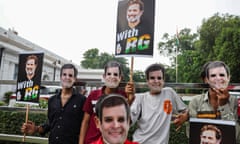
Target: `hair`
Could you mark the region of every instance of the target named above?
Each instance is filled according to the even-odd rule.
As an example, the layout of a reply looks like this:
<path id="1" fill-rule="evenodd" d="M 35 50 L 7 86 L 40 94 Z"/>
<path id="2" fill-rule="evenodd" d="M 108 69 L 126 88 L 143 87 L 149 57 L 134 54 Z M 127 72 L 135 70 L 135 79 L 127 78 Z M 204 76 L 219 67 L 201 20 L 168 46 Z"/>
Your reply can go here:
<path id="1" fill-rule="evenodd" d="M 119 76 L 122 76 L 122 72 L 123 74 L 121 64 L 116 61 L 109 61 L 109 62 L 105 64 L 104 69 L 104 74 L 106 75 L 108 67 L 109 68 L 114 67 L 118 67 L 119 71 Z"/>
<path id="2" fill-rule="evenodd" d="M 213 62 L 209 62 L 206 66 L 205 71 L 205 75 L 208 79 L 209 77 L 209 70 L 213 68 L 222 67 L 224 67 L 225 71 L 226 69 L 227 75 L 228 76 L 230 76 L 230 70 L 228 66 L 222 61 L 211 61 Z"/>
<path id="3" fill-rule="evenodd" d="M 128 7 L 133 4 L 139 4 L 140 6 L 140 10 L 143 11 L 144 9 L 144 3 L 140 0 L 129 0 L 128 3 Z"/>
<path id="4" fill-rule="evenodd" d="M 110 94 L 108 95 L 102 95 L 99 99 L 96 104 L 96 115 L 100 120 L 100 122 L 102 122 L 102 118 L 103 108 L 108 108 L 116 106 L 124 105 L 125 107 L 127 119 L 131 118 L 130 117 L 130 110 L 129 105 L 125 97 L 119 94 Z"/>
<path id="5" fill-rule="evenodd" d="M 33 59 L 34 59 L 35 66 L 36 65 L 38 65 L 38 57 L 35 55 L 31 55 L 27 56 L 26 60 L 26 64 L 28 60 Z"/>
<path id="6" fill-rule="evenodd" d="M 165 76 L 165 70 L 162 64 L 151 64 L 151 65 L 147 67 L 145 71 L 145 75 L 148 81 L 149 77 L 149 73 L 155 71 L 161 70 L 163 74 L 163 80 L 165 78 L 164 74 Z"/>
<path id="7" fill-rule="evenodd" d="M 60 75 L 62 75 L 63 69 L 74 69 L 74 76 L 76 79 L 78 72 L 78 71 L 74 65 L 72 64 L 64 64 L 61 68 Z"/>
<path id="8" fill-rule="evenodd" d="M 222 138 L 222 134 L 220 129 L 216 128 L 218 127 L 214 125 L 204 125 L 201 129 L 201 134 L 200 132 L 201 136 L 203 132 L 209 130 L 215 131 L 215 136 L 217 140 L 220 140 Z"/>
<path id="9" fill-rule="evenodd" d="M 204 82 L 205 78 L 207 77 L 206 72 L 206 70 L 207 66 L 212 62 L 210 61 L 208 62 L 206 62 L 202 67 L 201 71 L 200 76 L 203 82 Z"/>

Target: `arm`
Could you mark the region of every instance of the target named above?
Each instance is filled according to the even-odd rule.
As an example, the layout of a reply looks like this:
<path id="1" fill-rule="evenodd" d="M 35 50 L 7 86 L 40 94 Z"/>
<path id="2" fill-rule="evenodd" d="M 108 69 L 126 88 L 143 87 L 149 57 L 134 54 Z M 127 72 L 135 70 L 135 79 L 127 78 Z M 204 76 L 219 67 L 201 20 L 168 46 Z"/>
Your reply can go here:
<path id="1" fill-rule="evenodd" d="M 79 144 L 84 144 L 84 141 L 87 131 L 90 118 L 90 115 L 86 112 L 85 111 L 84 116 L 81 126 L 80 135 L 79 140 Z"/>
<path id="2" fill-rule="evenodd" d="M 184 111 L 176 116 L 176 117 L 173 122 L 177 127 L 176 131 L 179 129 L 184 122 L 188 121 L 189 117 L 189 115 L 188 110 L 186 110 Z"/>
<path id="3" fill-rule="evenodd" d="M 22 127 L 21 128 L 21 132 L 23 133 L 32 134 L 30 135 L 37 133 L 41 133 L 39 134 L 43 133 L 44 129 L 43 131 L 43 127 L 39 126 L 36 126 L 34 122 L 30 121 L 26 122 L 28 123 L 23 123 Z"/>
<path id="4" fill-rule="evenodd" d="M 127 95 L 127 97 L 129 105 L 131 105 L 133 102 L 135 98 L 135 87 L 133 82 L 128 82 L 125 87 L 125 92 Z"/>
<path id="5" fill-rule="evenodd" d="M 215 93 L 218 99 L 218 109 L 221 113 L 221 119 L 227 120 L 231 120 L 236 121 L 237 119 L 237 98 L 235 97 L 230 97 L 230 95 L 228 91 L 228 89 L 216 89 L 214 88 L 213 90 Z"/>

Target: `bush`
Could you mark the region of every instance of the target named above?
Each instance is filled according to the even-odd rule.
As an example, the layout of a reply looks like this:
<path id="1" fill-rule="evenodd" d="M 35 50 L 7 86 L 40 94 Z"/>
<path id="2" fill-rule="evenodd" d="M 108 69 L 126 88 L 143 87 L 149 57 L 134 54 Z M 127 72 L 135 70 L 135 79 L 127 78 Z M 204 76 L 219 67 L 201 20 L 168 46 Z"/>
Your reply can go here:
<path id="1" fill-rule="evenodd" d="M 16 108 L 12 108 L 12 111 L 11 109 L 7 110 L 0 110 L 0 120 L 1 118 L 0 125 L 0 133 L 11 134 L 15 134 L 22 135 L 21 131 L 20 130 L 21 127 L 23 122 L 25 122 L 25 119 L 26 115 L 25 111 L 18 111 L 14 109 Z M 47 116 L 46 115 L 46 111 L 32 111 L 30 108 L 29 113 L 28 120 L 34 121 L 37 125 L 38 125 L 46 121 Z M 35 136 L 39 136 L 37 133 Z"/>
<path id="2" fill-rule="evenodd" d="M 13 93 L 12 91 L 7 91 L 9 92 L 5 92 L 3 99 L 3 100 L 7 105 L 9 103 L 10 97 Z"/>
<path id="3" fill-rule="evenodd" d="M 176 129 L 176 128 L 174 124 L 171 124 L 170 131 L 170 133 L 169 144 L 188 144 L 188 137 L 186 135 L 186 127 L 185 123 L 177 132 Z M 137 127 L 137 124 L 133 125 L 131 128 L 130 126 L 128 137 L 129 140 L 132 140 L 132 136 Z"/>

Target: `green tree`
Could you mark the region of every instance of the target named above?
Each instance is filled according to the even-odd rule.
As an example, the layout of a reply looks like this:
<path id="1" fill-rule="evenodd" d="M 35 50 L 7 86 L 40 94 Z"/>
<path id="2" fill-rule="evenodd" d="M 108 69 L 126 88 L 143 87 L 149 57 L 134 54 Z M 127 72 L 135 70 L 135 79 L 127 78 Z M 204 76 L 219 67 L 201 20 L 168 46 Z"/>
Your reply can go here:
<path id="1" fill-rule="evenodd" d="M 174 76 L 177 72 L 173 73 L 174 69 L 176 69 L 176 61 L 178 66 L 178 82 L 201 82 L 200 76 L 200 71 L 202 67 L 206 62 L 210 61 L 219 60 L 223 61 L 230 67 L 231 73 L 231 82 L 235 83 L 239 82 L 240 78 L 240 72 L 239 74 L 240 66 L 239 56 L 240 54 L 240 20 L 239 16 L 235 16 L 227 14 L 222 14 L 216 13 L 211 17 L 207 19 L 203 19 L 202 25 L 200 27 L 197 32 L 192 34 L 190 30 L 186 28 L 181 30 L 178 36 L 179 43 L 176 46 L 176 35 L 171 36 L 167 33 L 163 35 L 162 41 L 160 41 L 158 47 L 160 54 L 168 56 L 172 63 L 171 64 L 168 71 L 170 75 L 166 78 L 171 81 L 173 81 Z M 177 57 L 177 62 L 176 59 L 176 52 L 178 52 Z"/>
<path id="2" fill-rule="evenodd" d="M 92 48 L 94 49 L 91 49 L 85 52 L 83 55 L 84 60 L 82 61 L 81 62 L 81 66 L 87 69 L 89 68 L 92 69 L 98 69 L 100 68 L 99 65 L 100 67 L 99 62 L 99 50 L 96 48 Z"/>
<path id="3" fill-rule="evenodd" d="M 240 52 L 240 17 L 238 16 L 231 15 L 227 14 L 222 14 L 216 13 L 215 15 L 206 20 L 204 20 L 202 25 L 200 29 L 199 28 L 200 38 L 200 44 L 198 50 L 199 53 L 201 53 L 200 57 L 202 57 L 202 64 L 206 62 L 207 61 L 215 60 L 219 60 L 223 61 L 230 67 L 231 73 L 231 82 L 235 82 L 235 83 L 239 82 L 240 78 L 240 72 L 239 74 L 240 66 L 239 56 Z"/>
<path id="4" fill-rule="evenodd" d="M 196 61 L 197 54 L 193 51 L 195 51 L 195 44 L 197 41 L 198 35 L 194 33 L 192 34 L 190 29 L 185 28 L 180 31 L 178 35 L 169 36 L 166 32 L 163 36 L 163 41 L 159 42 L 158 48 L 160 53 L 161 54 L 169 57 L 171 61 L 171 66 L 167 68 L 166 72 L 167 76 L 166 77 L 166 81 L 172 82 L 176 82 L 176 77 L 178 80 L 178 82 L 189 82 L 191 81 L 193 76 L 195 76 L 194 73 L 189 73 L 186 71 L 195 71 L 197 67 L 194 67 L 194 61 Z M 177 68 L 176 70 L 176 66 L 177 64 Z"/>

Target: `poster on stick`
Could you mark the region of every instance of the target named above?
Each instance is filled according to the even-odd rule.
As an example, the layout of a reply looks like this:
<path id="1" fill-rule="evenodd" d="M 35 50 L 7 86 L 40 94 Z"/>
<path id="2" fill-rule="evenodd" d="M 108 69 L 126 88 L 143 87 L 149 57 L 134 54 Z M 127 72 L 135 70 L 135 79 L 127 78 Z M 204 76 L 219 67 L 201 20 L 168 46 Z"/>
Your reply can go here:
<path id="1" fill-rule="evenodd" d="M 39 103 L 39 99 L 41 82 L 41 78 L 43 61 L 44 54 L 41 52 L 31 52 L 29 53 L 20 53 L 19 56 L 18 76 L 17 80 L 16 91 L 16 102 L 19 103 L 33 104 L 37 104 Z"/>
<path id="2" fill-rule="evenodd" d="M 151 57 L 153 56 L 154 28 L 154 22 L 155 4 L 155 0 L 119 0 L 118 2 L 117 25 L 116 41 L 115 50 L 115 56 L 120 56 L 124 55 L 124 56 L 128 55 L 133 56 L 146 56 Z"/>

